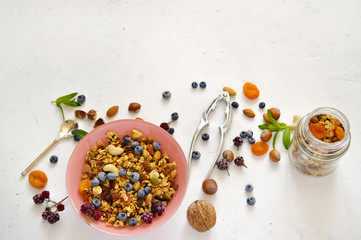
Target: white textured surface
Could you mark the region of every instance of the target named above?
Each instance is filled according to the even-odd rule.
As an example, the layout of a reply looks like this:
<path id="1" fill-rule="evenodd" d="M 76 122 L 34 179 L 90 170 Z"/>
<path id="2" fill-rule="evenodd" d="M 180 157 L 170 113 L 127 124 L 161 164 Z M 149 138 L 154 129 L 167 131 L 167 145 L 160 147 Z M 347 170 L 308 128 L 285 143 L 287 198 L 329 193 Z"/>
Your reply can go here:
<path id="1" fill-rule="evenodd" d="M 103 118 L 109 106 L 120 105 L 120 110 L 114 119 L 141 117 L 156 124 L 168 120 L 173 111 L 179 112 L 180 118 L 174 125 L 176 131 L 174 135 L 187 156 L 192 135 L 198 125 L 201 113 L 209 102 L 219 94 L 223 86 L 233 87 L 239 93 L 234 99 L 242 105 L 234 114 L 234 120 L 224 146 L 231 149 L 232 139 L 242 130 L 252 129 L 259 136 L 257 126 L 262 120 L 258 102 L 265 101 L 268 107 L 279 107 L 282 112 L 281 121 L 290 123 L 294 114 L 306 114 L 319 106 L 331 106 L 343 111 L 351 123 L 352 143 L 348 153 L 344 156 L 335 172 L 324 178 L 312 178 L 301 175 L 291 165 L 280 140 L 277 145 L 282 154 L 282 160 L 276 164 L 270 161 L 267 156 L 254 158 L 250 152 L 250 144 L 245 144 L 239 152 L 245 159 L 249 169 L 239 169 L 234 165 L 230 166 L 231 177 L 215 169 L 211 176 L 218 181 L 219 191 L 215 196 L 205 196 L 199 186 L 217 147 L 217 135 L 213 124 L 210 129 L 211 139 L 208 143 L 199 141 L 197 145 L 203 157 L 192 166 L 191 180 L 184 202 L 176 214 L 163 226 L 145 235 L 133 239 L 361 239 L 361 162 L 360 158 L 361 60 L 361 2 L 356 0 L 282 1 L 266 0 L 254 1 L 218 0 L 118 1 L 114 0 L 62 1 L 2 0 L 0 4 L 0 108 L 2 113 L 0 122 L 1 142 L 1 224 L 0 239 L 119 239 L 96 231 L 83 222 L 67 202 L 65 211 L 61 213 L 61 221 L 54 225 L 43 223 L 41 217 L 42 208 L 33 204 L 32 196 L 39 191 L 30 186 L 26 178 L 19 174 L 56 136 L 61 120 L 60 111 L 50 101 L 62 95 L 77 91 L 87 96 L 86 104 L 79 109 L 88 110 L 94 107 Z M 76 143 L 69 139 L 58 144 L 34 167 L 45 171 L 50 179 L 46 188 L 56 200 L 65 196 L 65 172 L 67 161 Z M 191 202 L 200 198 L 209 199 L 217 209 L 217 225 L 208 232 L 202 234 L 193 230 L 186 221 L 186 209 Z M 261 90 L 260 99 L 253 101 L 247 100 L 240 89 L 245 81 L 255 82 Z M 253 183 L 257 203 L 253 208 L 245 205 L 247 195 L 243 190 L 245 183 Z M 132 100 L 141 103 L 143 109 L 137 114 L 128 114 L 127 107 Z M 240 110 L 245 107 L 254 109 L 257 115 L 255 119 L 246 119 Z M 191 81 L 207 81 L 207 89 L 190 89 Z M 170 90 L 174 96 L 165 102 L 160 95 L 165 90 Z M 86 120 L 79 121 L 81 129 L 90 130 L 92 122 Z M 51 165 L 48 159 L 52 154 L 59 155 L 59 164 Z M 65 114 L 71 119 L 74 110 L 67 107 Z"/>

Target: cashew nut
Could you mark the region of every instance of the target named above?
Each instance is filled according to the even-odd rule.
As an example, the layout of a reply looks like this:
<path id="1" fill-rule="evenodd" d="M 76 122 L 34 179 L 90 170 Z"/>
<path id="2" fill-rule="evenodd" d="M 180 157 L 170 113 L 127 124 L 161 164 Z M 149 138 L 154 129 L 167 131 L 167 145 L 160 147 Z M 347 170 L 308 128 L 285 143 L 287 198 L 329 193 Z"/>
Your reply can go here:
<path id="1" fill-rule="evenodd" d="M 124 149 L 120 147 L 116 147 L 113 145 L 108 145 L 107 148 L 108 152 L 112 155 L 114 156 L 122 154 L 124 151 Z"/>
<path id="2" fill-rule="evenodd" d="M 116 166 L 112 164 L 108 164 L 104 166 L 103 169 L 104 172 L 109 172 L 113 173 L 117 176 L 119 176 L 119 172 Z"/>
<path id="3" fill-rule="evenodd" d="M 156 178 L 156 180 L 159 176 L 159 174 L 156 170 L 152 170 L 149 175 L 150 178 Z"/>
<path id="4" fill-rule="evenodd" d="M 301 119 L 301 116 L 297 114 L 295 115 L 294 115 L 293 119 L 293 123 L 289 125 L 289 126 L 291 130 L 295 130 L 298 124 Z"/>
<path id="5" fill-rule="evenodd" d="M 101 186 L 97 186 L 93 188 L 93 194 L 96 195 L 100 195 L 102 193 L 102 189 Z"/>

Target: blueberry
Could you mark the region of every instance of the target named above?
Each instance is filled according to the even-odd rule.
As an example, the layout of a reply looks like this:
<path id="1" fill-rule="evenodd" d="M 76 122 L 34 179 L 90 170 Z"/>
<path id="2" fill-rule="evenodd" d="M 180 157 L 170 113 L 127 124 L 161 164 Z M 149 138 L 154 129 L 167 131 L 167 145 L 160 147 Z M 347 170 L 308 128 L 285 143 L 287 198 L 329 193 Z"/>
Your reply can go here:
<path id="1" fill-rule="evenodd" d="M 170 128 L 166 131 L 171 135 L 173 135 L 175 131 L 174 128 Z"/>
<path id="2" fill-rule="evenodd" d="M 198 87 L 198 83 L 196 82 L 192 82 L 191 86 L 193 87 L 191 88 L 197 88 Z"/>
<path id="3" fill-rule="evenodd" d="M 240 136 L 242 138 L 246 138 L 247 136 L 247 132 L 245 131 L 241 131 Z"/>
<path id="4" fill-rule="evenodd" d="M 201 81 L 199 85 L 200 87 L 201 88 L 206 88 L 207 85 L 206 82 L 202 81 L 202 83 Z"/>
<path id="5" fill-rule="evenodd" d="M 135 183 L 135 182 L 139 181 L 140 176 L 139 173 L 135 172 L 133 172 L 130 177 L 131 182 Z"/>
<path id="6" fill-rule="evenodd" d="M 253 190 L 254 189 L 252 184 L 248 184 L 245 186 L 245 190 L 248 192 L 252 192 Z"/>
<path id="7" fill-rule="evenodd" d="M 80 141 L 80 140 L 75 134 L 73 137 L 74 141 Z"/>
<path id="8" fill-rule="evenodd" d="M 171 119 L 174 121 L 178 120 L 179 116 L 180 115 L 176 112 L 175 112 L 171 114 Z"/>
<path id="9" fill-rule="evenodd" d="M 86 99 L 87 98 L 83 95 L 79 95 L 77 98 L 77 102 L 82 105 L 85 101 Z"/>
<path id="10" fill-rule="evenodd" d="M 97 198 L 94 198 L 92 201 L 93 206 L 96 208 L 97 208 L 101 205 L 101 201 Z"/>
<path id="11" fill-rule="evenodd" d="M 134 218 L 130 218 L 128 222 L 130 226 L 136 226 L 138 222 L 138 220 L 137 219 L 133 217 Z"/>
<path id="12" fill-rule="evenodd" d="M 93 187 L 101 185 L 100 184 L 100 180 L 97 178 L 93 178 L 91 181 L 91 186 Z"/>
<path id="13" fill-rule="evenodd" d="M 252 137 L 250 138 L 248 138 L 248 142 L 251 144 L 254 144 L 255 143 L 255 139 Z"/>
<path id="14" fill-rule="evenodd" d="M 193 151 L 192 154 L 192 158 L 196 160 L 197 160 L 201 157 L 201 153 L 198 151 Z"/>
<path id="15" fill-rule="evenodd" d="M 108 180 L 112 181 L 115 180 L 116 176 L 114 173 L 107 173 L 107 175 L 106 175 Z"/>
<path id="16" fill-rule="evenodd" d="M 247 204 L 251 206 L 255 204 L 256 203 L 256 199 L 253 197 L 248 197 L 247 200 Z"/>
<path id="17" fill-rule="evenodd" d="M 150 194 L 152 192 L 152 188 L 149 186 L 147 186 L 147 188 L 146 186 L 144 190 L 146 195 Z"/>
<path id="18" fill-rule="evenodd" d="M 165 91 L 162 93 L 162 97 L 165 99 L 169 99 L 171 96 L 171 92 L 167 91 Z"/>
<path id="19" fill-rule="evenodd" d="M 247 137 L 250 138 L 253 136 L 253 132 L 250 130 L 248 130 L 247 133 Z"/>
<path id="20" fill-rule="evenodd" d="M 106 180 L 107 176 L 108 175 L 104 172 L 100 172 L 99 174 L 98 172 L 98 179 L 102 182 L 104 182 Z"/>
<path id="21" fill-rule="evenodd" d="M 125 136 L 123 139 L 125 143 L 130 143 L 131 142 L 131 138 L 129 136 Z"/>
<path id="22" fill-rule="evenodd" d="M 135 154 L 140 155 L 143 153 L 143 147 L 141 146 L 136 146 L 134 149 Z"/>
<path id="23" fill-rule="evenodd" d="M 122 168 L 123 169 L 119 169 L 119 175 L 121 176 L 125 176 L 127 173 L 126 169 Z"/>
<path id="24" fill-rule="evenodd" d="M 49 160 L 50 160 L 50 162 L 55 164 L 56 163 L 58 162 L 58 157 L 54 155 L 52 155 Z"/>
<path id="25" fill-rule="evenodd" d="M 231 106 L 236 109 L 240 106 L 239 105 L 238 102 L 235 101 L 231 103 Z"/>
<path id="26" fill-rule="evenodd" d="M 259 108 L 263 109 L 265 107 L 265 103 L 264 102 L 260 102 L 259 104 Z"/>
<path id="27" fill-rule="evenodd" d="M 204 133 L 203 135 L 202 133 L 202 140 L 207 141 L 208 141 L 210 137 L 208 133 Z"/>
<path id="28" fill-rule="evenodd" d="M 143 189 L 139 189 L 141 190 L 138 190 L 137 196 L 139 197 L 137 198 L 144 198 L 145 196 L 145 191 Z"/>
<path id="29" fill-rule="evenodd" d="M 125 183 L 124 189 L 127 193 L 128 192 L 132 190 L 133 189 L 133 185 L 131 183 L 127 183 L 126 185 Z"/>
<path id="30" fill-rule="evenodd" d="M 159 142 L 153 142 L 153 144 L 154 150 L 159 151 L 161 150 L 161 146 Z"/>
<path id="31" fill-rule="evenodd" d="M 127 218 L 127 214 L 124 212 L 120 212 L 118 215 L 118 219 L 121 221 L 125 221 Z"/>
<path id="32" fill-rule="evenodd" d="M 131 144 L 131 148 L 134 149 L 135 149 L 135 147 L 139 146 L 139 142 L 135 141 L 134 140 Z"/>

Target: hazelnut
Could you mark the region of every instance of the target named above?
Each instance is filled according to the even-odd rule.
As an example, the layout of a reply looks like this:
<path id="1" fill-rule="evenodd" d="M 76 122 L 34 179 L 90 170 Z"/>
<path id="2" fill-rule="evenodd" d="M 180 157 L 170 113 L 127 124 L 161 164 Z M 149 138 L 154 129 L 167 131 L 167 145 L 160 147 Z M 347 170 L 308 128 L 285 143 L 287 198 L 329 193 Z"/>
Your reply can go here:
<path id="1" fill-rule="evenodd" d="M 270 109 L 269 110 L 269 111 L 272 116 L 275 120 L 278 120 L 280 118 L 280 114 L 281 114 L 279 109 L 277 108 L 272 108 Z"/>
<path id="2" fill-rule="evenodd" d="M 272 135 L 272 132 L 268 129 L 264 129 L 261 133 L 260 137 L 263 142 L 267 142 L 271 139 Z"/>
<path id="3" fill-rule="evenodd" d="M 106 114 L 107 114 L 108 117 L 112 117 L 118 112 L 119 106 L 114 106 L 110 108 L 109 108 Z"/>
<path id="4" fill-rule="evenodd" d="M 212 195 L 216 193 L 218 189 L 218 186 L 215 180 L 211 179 L 207 179 L 203 182 L 202 186 L 202 190 L 205 191 L 203 192 L 209 195 Z"/>
<path id="5" fill-rule="evenodd" d="M 280 161 L 281 157 L 279 151 L 275 149 L 273 149 L 269 154 L 270 159 L 274 162 L 276 162 Z"/>
<path id="6" fill-rule="evenodd" d="M 189 224 L 196 230 L 200 232 L 204 232 L 207 231 L 213 227 L 216 223 L 216 213 L 215 209 L 211 203 L 209 201 L 205 200 L 197 200 L 190 204 L 190 205 L 187 210 L 187 219 Z"/>
<path id="7" fill-rule="evenodd" d="M 137 103 L 133 102 L 129 104 L 128 110 L 131 111 L 138 112 L 140 110 L 141 106 L 139 103 Z"/>
<path id="8" fill-rule="evenodd" d="M 100 118 L 97 120 L 96 121 L 93 127 L 94 128 L 98 127 L 104 124 L 105 123 L 103 119 L 101 118 Z"/>
<path id="9" fill-rule="evenodd" d="M 243 112 L 247 117 L 251 118 L 255 117 L 255 114 L 252 109 L 243 109 Z"/>
<path id="10" fill-rule="evenodd" d="M 80 110 L 76 110 L 75 113 L 75 117 L 80 119 L 84 119 L 86 116 L 87 115 L 85 111 Z"/>
<path id="11" fill-rule="evenodd" d="M 95 120 L 97 116 L 97 112 L 93 109 L 91 110 L 87 113 L 87 117 L 92 120 Z"/>
<path id="12" fill-rule="evenodd" d="M 264 112 L 263 117 L 265 121 L 266 122 L 271 124 L 272 123 L 269 119 L 267 113 L 265 113 Z"/>
<path id="13" fill-rule="evenodd" d="M 232 162 L 234 158 L 234 153 L 230 150 L 225 150 L 222 154 L 223 158 L 225 158 L 228 162 Z"/>

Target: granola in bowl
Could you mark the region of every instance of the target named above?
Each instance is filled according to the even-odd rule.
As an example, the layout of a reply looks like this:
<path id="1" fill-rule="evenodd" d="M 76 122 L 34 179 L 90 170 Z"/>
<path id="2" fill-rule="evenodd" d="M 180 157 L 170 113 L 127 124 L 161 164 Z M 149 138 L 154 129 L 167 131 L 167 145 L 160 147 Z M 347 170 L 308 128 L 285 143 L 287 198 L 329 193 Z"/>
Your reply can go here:
<path id="1" fill-rule="evenodd" d="M 146 223 L 151 223 L 153 218 L 161 215 L 171 200 L 178 187 L 176 182 L 177 170 L 177 166 L 176 162 L 171 162 L 167 153 L 162 149 L 161 145 L 150 136 L 146 137 L 139 131 L 132 129 L 130 136 L 125 136 L 121 139 L 115 131 L 108 131 L 107 136 L 107 144 L 100 140 L 87 152 L 83 166 L 79 191 L 84 196 L 84 202 L 91 202 L 96 210 L 100 213 L 100 220 L 104 221 L 107 226 L 119 227 L 136 226 Z"/>

